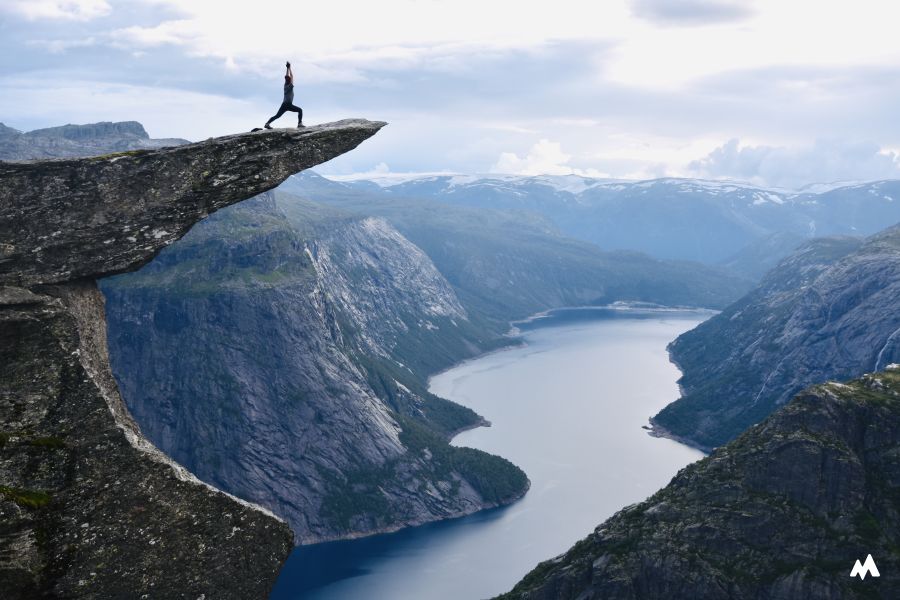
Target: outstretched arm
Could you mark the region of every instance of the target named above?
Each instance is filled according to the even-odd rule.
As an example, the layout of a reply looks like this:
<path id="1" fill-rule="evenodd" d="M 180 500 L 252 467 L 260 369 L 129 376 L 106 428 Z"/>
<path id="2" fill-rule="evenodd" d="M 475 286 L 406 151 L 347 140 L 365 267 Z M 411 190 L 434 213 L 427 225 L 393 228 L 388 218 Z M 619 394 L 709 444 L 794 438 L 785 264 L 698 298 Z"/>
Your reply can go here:
<path id="1" fill-rule="evenodd" d="M 293 79 L 294 77 L 292 71 L 290 62 L 286 62 L 286 75 L 289 79 L 291 84 L 292 82 L 293 84 Z"/>

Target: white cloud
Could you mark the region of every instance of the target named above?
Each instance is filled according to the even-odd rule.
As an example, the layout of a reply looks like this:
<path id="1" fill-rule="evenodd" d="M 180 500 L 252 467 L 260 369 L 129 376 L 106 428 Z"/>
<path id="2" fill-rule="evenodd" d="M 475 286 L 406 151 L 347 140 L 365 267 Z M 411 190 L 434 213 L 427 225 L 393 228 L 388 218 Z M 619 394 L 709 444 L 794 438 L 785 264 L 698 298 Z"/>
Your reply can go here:
<path id="1" fill-rule="evenodd" d="M 64 20 L 85 21 L 104 16 L 110 13 L 111 7 L 107 0 L 0 0 L 0 11 L 19 16 L 29 20 L 53 19 Z"/>
<path id="2" fill-rule="evenodd" d="M 371 169 L 363 171 L 346 174 L 332 174 L 325 170 L 317 168 L 316 171 L 322 173 L 326 177 L 335 181 L 354 181 L 363 180 L 372 181 L 384 186 L 388 186 L 393 185 L 414 179 L 419 179 L 425 177 L 455 175 L 453 172 L 445 171 L 421 172 L 423 171 L 407 172 L 392 171 L 388 165 L 384 162 L 380 162 Z"/>
<path id="3" fill-rule="evenodd" d="M 93 35 L 86 38 L 61 40 L 60 39 L 52 40 L 30 40 L 27 45 L 42 48 L 53 54 L 61 54 L 76 48 L 86 48 L 98 45 L 98 40 Z"/>
<path id="4" fill-rule="evenodd" d="M 551 11 L 542 3 L 513 0 L 429 0 L 383 0 L 377 3 L 349 0 L 309 3 L 286 3 L 276 0 L 227 3 L 216 0 L 142 0 L 180 13 L 178 19 L 126 27 L 117 33 L 120 43 L 168 43 L 182 46 L 197 56 L 232 57 L 241 67 L 255 72 L 285 60 L 343 73 L 357 68 L 378 68 L 390 64 L 397 68 L 415 68 L 426 62 L 432 70 L 466 68 L 466 57 L 485 48 L 537 48 L 549 42 L 594 40 L 617 45 L 616 53 L 593 69 L 599 82 L 604 79 L 656 89 L 686 85 L 698 79 L 737 69 L 767 68 L 776 65 L 811 65 L 896 64 L 900 59 L 900 47 L 893 29 L 900 16 L 900 5 L 879 0 L 856 0 L 852 3 L 815 0 L 646 0 L 556 0 Z M 669 27 L 674 23 L 717 23 L 717 27 Z M 248 26 L 264 19 L 265 27 Z"/>
<path id="5" fill-rule="evenodd" d="M 115 30 L 110 35 L 111 39 L 123 45 L 144 48 L 154 47 L 166 44 L 181 45 L 187 45 L 201 37 L 201 33 L 198 28 L 198 23 L 190 20 L 182 19 L 178 20 L 170 20 L 153 27 L 132 26 Z"/>
<path id="6" fill-rule="evenodd" d="M 623 2 L 594 3 L 583 0 L 557 0 L 552 11 L 542 4 L 508 0 L 456 0 L 452 1 L 386 0 L 379 2 L 360 2 L 356 0 L 334 0 L 311 3 L 288 3 L 278 0 L 255 0 L 251 2 L 224 3 L 219 0 L 198 0 L 188 3 L 177 0 L 149 0 L 155 4 L 166 4 L 184 14 L 184 18 L 196 24 L 195 31 L 202 32 L 202 51 L 219 53 L 227 48 L 240 55 L 270 51 L 278 53 L 295 52 L 323 57 L 337 52 L 385 47 L 430 46 L 450 43 L 507 46 L 531 45 L 549 40 L 595 38 L 599 21 L 605 27 L 614 27 L 629 18 Z M 264 27 L 249 27 L 262 19 L 266 20 Z M 575 14 L 587 18 L 573 18 Z"/>
<path id="7" fill-rule="evenodd" d="M 792 147 L 752 146 L 742 145 L 738 139 L 732 139 L 703 158 L 689 164 L 689 170 L 701 177 L 738 179 L 761 185 L 794 189 L 813 183 L 859 181 L 895 178 L 900 177 L 900 155 L 893 151 L 883 149 L 873 142 L 853 142 L 834 140 L 818 140 L 812 146 Z"/>
<path id="8" fill-rule="evenodd" d="M 631 0 L 631 7 L 634 14 L 639 17 L 664 25 L 670 24 L 683 25 L 703 25 L 744 20 L 754 13 L 749 0 Z"/>
<path id="9" fill-rule="evenodd" d="M 279 97 L 283 60 L 291 59 L 298 78 L 298 101 L 312 123 L 356 115 L 391 121 L 392 126 L 358 149 L 324 168 L 339 174 L 367 170 L 383 160 L 399 171 L 483 171 L 492 164 L 497 171 L 611 174 L 615 177 L 731 171 L 704 158 L 730 138 L 743 139 L 745 147 L 800 148 L 826 133 L 836 139 L 871 139 L 883 148 L 900 148 L 900 122 L 893 117 L 900 98 L 900 40 L 893 31 L 900 16 L 900 5 L 874 0 L 838 3 L 807 0 L 747 0 L 754 14 L 741 16 L 731 0 L 608 0 L 558 0 L 552 8 L 519 0 L 384 0 L 378 3 L 343 0 L 309 3 L 262 0 L 246 3 L 199 0 L 94 0 L 65 2 L 0 0 L 0 20 L 7 24 L 0 51 L 17 59 L 6 62 L 0 97 L 3 119 L 23 128 L 118 118 L 142 120 L 155 134 L 198 138 L 249 129 L 271 114 Z M 788 179 L 767 164 L 743 178 Z M 884 173 L 886 169 L 877 156 L 863 163 L 882 167 L 856 171 Z M 822 167 L 822 179 L 842 169 Z M 53 81 L 56 92 L 46 94 L 46 81 Z"/>
<path id="10" fill-rule="evenodd" d="M 606 177 L 610 176 L 595 169 L 578 169 L 568 165 L 572 157 L 563 151 L 560 143 L 554 142 L 547 139 L 542 139 L 533 145 L 528 154 L 522 157 L 510 152 L 503 152 L 497 161 L 490 169 L 491 173 L 513 174 L 533 176 L 538 175 L 579 175 L 591 177 Z"/>

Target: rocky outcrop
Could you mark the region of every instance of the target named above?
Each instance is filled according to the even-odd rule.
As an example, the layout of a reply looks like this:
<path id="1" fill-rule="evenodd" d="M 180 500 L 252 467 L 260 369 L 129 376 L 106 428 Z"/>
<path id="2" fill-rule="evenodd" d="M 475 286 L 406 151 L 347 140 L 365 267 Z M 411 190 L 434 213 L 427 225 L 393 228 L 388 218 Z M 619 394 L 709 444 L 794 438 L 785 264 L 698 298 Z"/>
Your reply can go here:
<path id="1" fill-rule="evenodd" d="M 124 406 L 108 364 L 103 300 L 93 280 L 113 272 L 137 269 L 209 213 L 275 186 L 291 173 L 349 151 L 384 125 L 365 121 L 345 121 L 298 131 L 279 130 L 219 138 L 185 146 L 91 158 L 24 163 L 0 163 L 0 338 L 0 509 L 0 588 L 5 598 L 66 597 L 262 598 L 266 595 L 292 545 L 292 535 L 285 523 L 264 509 L 237 499 L 199 481 L 146 440 Z"/>
<path id="2" fill-rule="evenodd" d="M 668 486 L 643 502 L 623 509 L 563 555 L 543 563 L 526 576 L 504 599 L 684 599 L 709 600 L 777 598 L 810 599 L 895 598 L 900 576 L 900 402 L 900 365 L 891 370 L 863 377 L 847 384 L 831 383 L 812 387 L 760 424 L 706 458 L 680 471 Z M 864 580 L 849 576 L 856 560 L 864 561 L 871 553 L 881 574 Z"/>
<path id="3" fill-rule="evenodd" d="M 160 249 L 182 236 L 192 225 L 215 210 L 274 188 L 291 174 L 326 161 L 353 148 L 372 135 L 384 124 L 353 119 L 302 129 L 279 129 L 215 138 L 199 143 L 154 150 L 140 150 L 86 159 L 65 159 L 42 162 L 0 163 L 0 240 L 0 284 L 20 286 L 61 282 L 86 277 L 95 278 L 135 269 L 150 261 Z"/>
<path id="4" fill-rule="evenodd" d="M 682 398 L 663 409 L 653 420 L 664 431 L 706 448 L 723 444 L 788 401 L 794 394 L 811 384 L 826 380 L 852 378 L 900 359 L 900 313 L 897 309 L 900 296 L 900 227 L 893 227 L 864 241 L 853 238 L 827 238 L 810 242 L 768 274 L 759 287 L 712 319 L 680 337 L 669 346 L 674 361 L 682 368 Z"/>

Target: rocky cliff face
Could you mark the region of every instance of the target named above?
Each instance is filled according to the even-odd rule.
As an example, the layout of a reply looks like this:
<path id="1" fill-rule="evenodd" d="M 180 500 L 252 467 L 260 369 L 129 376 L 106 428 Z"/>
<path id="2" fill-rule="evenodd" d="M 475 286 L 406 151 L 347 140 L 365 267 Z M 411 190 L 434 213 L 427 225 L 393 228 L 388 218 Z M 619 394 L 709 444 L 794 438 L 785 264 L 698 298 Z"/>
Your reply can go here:
<path id="1" fill-rule="evenodd" d="M 769 273 L 758 288 L 713 318 L 679 337 L 670 347 L 672 356 L 682 369 L 682 398 L 665 408 L 653 421 L 669 432 L 705 447 L 717 446 L 735 437 L 749 425 L 759 421 L 804 387 L 828 379 L 846 379 L 900 360 L 900 255 L 900 227 L 894 227 L 863 241 L 847 238 L 822 239 L 810 243 Z"/>
<path id="2" fill-rule="evenodd" d="M 0 284 L 24 286 L 103 276 L 136 269 L 152 259 L 158 251 L 180 237 L 196 222 L 218 209 L 270 189 L 295 172 L 329 160 L 336 154 L 335 148 L 352 148 L 374 133 L 380 125 L 361 121 L 343 121 L 299 130 L 273 130 L 211 139 L 200 143 L 153 150 L 139 150 L 87 159 L 65 159 L 42 162 L 0 163 L 0 231 L 4 243 L 0 248 Z"/>
<path id="3" fill-rule="evenodd" d="M 682 470 L 668 486 L 645 501 L 622 510 L 563 555 L 538 565 L 504 599 L 637 599 L 690 598 L 699 600 L 779 598 L 806 599 L 894 598 L 900 579 L 898 547 L 900 520 L 900 365 L 846 384 L 830 383 L 809 388 L 786 406 L 710 456 Z M 863 561 L 871 553 L 882 576 L 862 580 L 848 576 L 856 560 Z"/>
<path id="4" fill-rule="evenodd" d="M 446 439 L 451 431 L 481 423 L 473 412 L 428 394 L 400 357 L 406 352 L 440 352 L 442 345 L 469 343 L 476 352 L 478 341 L 453 290 L 424 254 L 383 220 L 346 215 L 326 208 L 268 194 L 213 216 L 139 272 L 104 281 L 110 317 L 113 366 L 129 404 L 150 439 L 205 480 L 268 507 L 291 522 L 298 542 L 307 543 L 363 535 L 465 514 L 517 499 L 528 487 L 524 474 L 505 460 L 476 451 L 450 447 Z"/>
<path id="5" fill-rule="evenodd" d="M 5 598 L 61 597 L 107 598 L 114 597 L 265 597 L 291 545 L 292 536 L 285 523 L 267 511 L 203 484 L 144 438 L 123 404 L 108 364 L 103 300 L 93 280 L 108 273 L 136 269 L 209 213 L 273 187 L 290 174 L 352 149 L 384 124 L 361 121 L 348 121 L 297 131 L 275 131 L 220 138 L 177 148 L 141 151 L 88 159 L 0 164 L 0 326 L 0 423 L 0 511 L 3 515 L 0 537 L 0 580 Z"/>

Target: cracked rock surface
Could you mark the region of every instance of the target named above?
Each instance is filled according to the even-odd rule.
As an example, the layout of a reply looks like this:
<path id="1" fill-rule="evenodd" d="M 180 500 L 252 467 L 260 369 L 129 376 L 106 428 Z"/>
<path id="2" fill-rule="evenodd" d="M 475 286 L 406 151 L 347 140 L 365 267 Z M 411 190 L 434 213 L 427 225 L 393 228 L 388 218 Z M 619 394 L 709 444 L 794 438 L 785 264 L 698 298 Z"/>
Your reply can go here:
<path id="1" fill-rule="evenodd" d="M 277 129 L 215 138 L 202 142 L 159 149 L 135 150 L 96 157 L 27 162 L 0 162 L 0 284 L 23 286 L 68 281 L 85 277 L 95 278 L 136 269 L 151 260 L 159 250 L 182 236 L 192 225 L 215 210 L 274 188 L 290 175 L 347 152 L 379 130 L 383 123 L 360 120 L 347 120 L 300 129 Z"/>
<path id="2" fill-rule="evenodd" d="M 289 526 L 269 512 L 202 483 L 146 440 L 126 409 L 109 368 L 103 300 L 94 279 L 113 273 L 135 270 L 211 212 L 273 188 L 291 174 L 351 150 L 384 124 L 350 120 L 299 130 L 277 130 L 224 137 L 172 148 L 140 150 L 100 157 L 32 162 L 0 162 L 0 505 L 0 586 L 3 598 L 265 598 L 293 544 Z"/>

